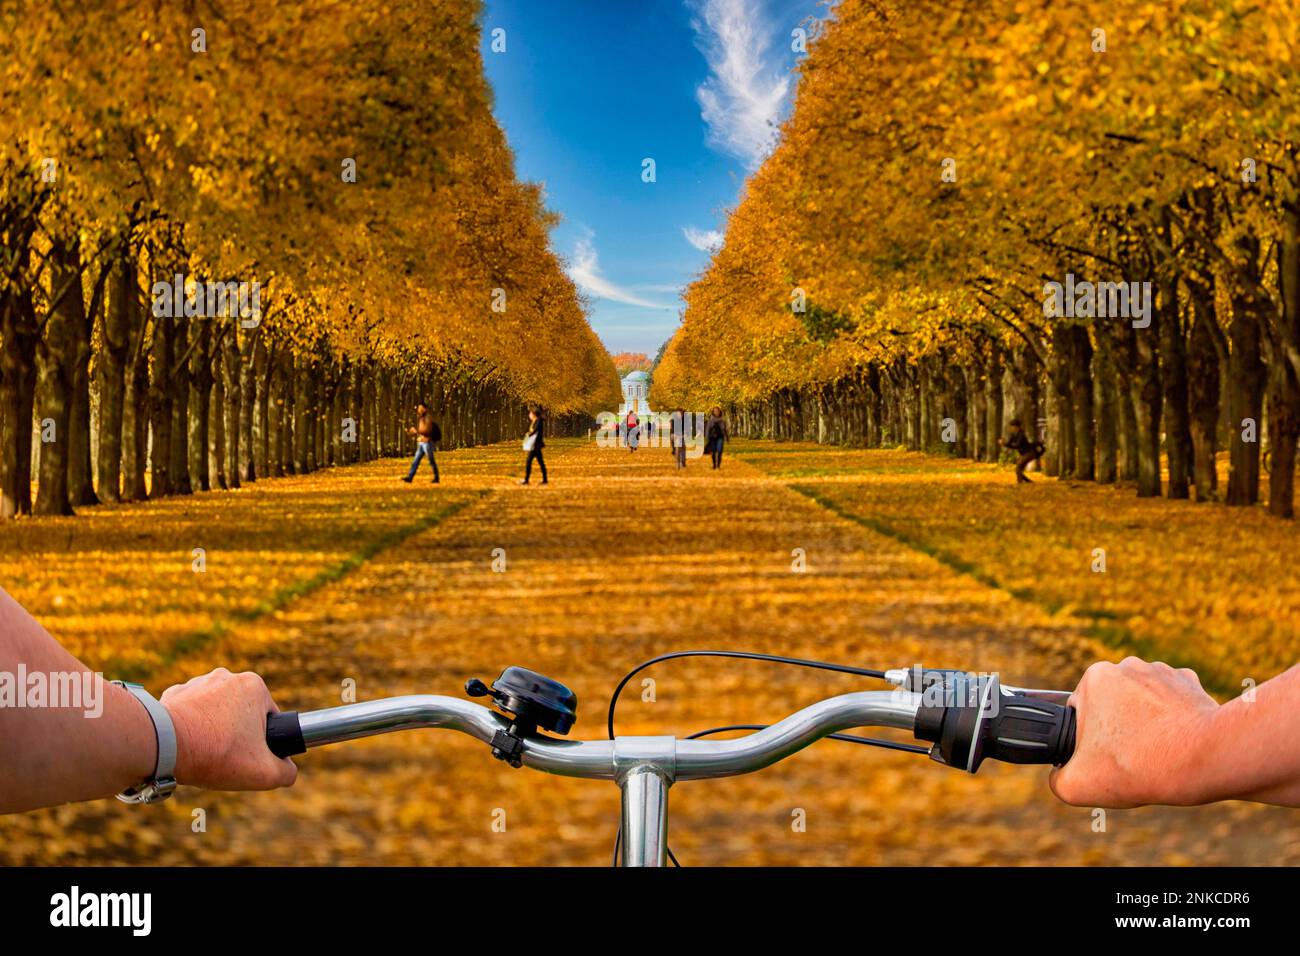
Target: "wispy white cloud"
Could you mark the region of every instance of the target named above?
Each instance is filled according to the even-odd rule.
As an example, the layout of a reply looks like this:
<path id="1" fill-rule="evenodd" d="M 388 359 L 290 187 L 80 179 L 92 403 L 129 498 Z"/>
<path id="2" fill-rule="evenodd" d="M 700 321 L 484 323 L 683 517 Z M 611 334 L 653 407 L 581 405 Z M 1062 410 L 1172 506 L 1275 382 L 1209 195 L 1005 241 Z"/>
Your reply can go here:
<path id="1" fill-rule="evenodd" d="M 711 73 L 696 91 L 711 144 L 743 161 L 751 169 L 758 167 L 774 146 L 778 132 L 777 120 L 791 90 L 791 80 L 772 50 L 772 39 L 780 34 L 779 27 L 770 21 L 762 4 L 753 0 L 691 0 L 695 15 L 691 21 Z"/>
<path id="2" fill-rule="evenodd" d="M 684 283 L 677 283 L 639 284 L 632 287 L 637 290 L 654 293 L 667 293 L 678 294 L 684 289 Z"/>
<path id="3" fill-rule="evenodd" d="M 586 235 L 580 236 L 575 243 L 572 261 L 566 266 L 566 272 L 582 292 L 592 297 L 652 309 L 669 309 L 673 306 L 650 300 L 639 295 L 630 289 L 618 285 L 601 274 L 593 233 L 589 231 Z"/>
<path id="4" fill-rule="evenodd" d="M 682 231 L 685 238 L 692 246 L 701 251 L 711 254 L 723 246 L 724 238 L 723 233 L 717 230 L 702 230 L 692 226 L 685 226 Z"/>

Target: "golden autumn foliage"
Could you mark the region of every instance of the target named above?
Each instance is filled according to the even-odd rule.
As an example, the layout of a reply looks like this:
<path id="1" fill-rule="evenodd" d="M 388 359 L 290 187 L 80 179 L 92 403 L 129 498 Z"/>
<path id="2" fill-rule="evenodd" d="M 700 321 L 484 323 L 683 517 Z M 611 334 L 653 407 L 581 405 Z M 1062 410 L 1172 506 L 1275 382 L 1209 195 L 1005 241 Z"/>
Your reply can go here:
<path id="1" fill-rule="evenodd" d="M 645 353 L 620 352 L 611 357 L 616 370 L 621 377 L 633 371 L 640 370 L 649 370 L 653 364 Z"/>
<path id="2" fill-rule="evenodd" d="M 817 437 L 802 406 L 818 403 L 824 416 L 872 404 L 846 441 L 932 446 L 944 417 L 960 424 L 958 455 L 989 460 L 1001 422 L 1003 377 L 1014 382 L 1013 414 L 1030 421 L 1043 417 L 1053 475 L 1135 483 L 1139 494 L 1251 504 L 1259 498 L 1262 445 L 1270 445 L 1280 465 L 1268 490 L 1271 513 L 1292 517 L 1296 441 L 1300 438 L 1300 184 L 1295 76 L 1300 39 L 1296 2 L 1285 2 L 1265 16 L 1250 0 L 996 1 L 958 6 L 936 2 L 845 0 L 836 6 L 800 67 L 796 103 L 774 151 L 749 181 L 708 270 L 686 291 L 686 314 L 657 371 L 654 401 L 660 406 L 726 404 L 764 420 L 752 433 Z M 1148 283 L 1148 316 L 1049 313 L 1044 289 L 1069 274 L 1096 283 Z M 1213 462 L 1219 449 L 1231 453 L 1227 487 L 1218 487 Z"/>
<path id="3" fill-rule="evenodd" d="M 345 416 L 360 424 L 368 443 L 381 418 L 408 407 L 415 391 L 434 395 L 457 443 L 494 440 L 523 429 L 525 403 L 540 403 L 557 419 L 607 406 L 619 394 L 615 372 L 549 242 L 556 216 L 544 208 L 540 187 L 517 179 L 512 152 L 494 118 L 480 53 L 479 4 L 473 0 L 399 0 L 381 6 L 235 1 L 205 15 L 182 6 L 108 1 L 71 7 L 23 2 L 0 9 L 0 254 L 0 517 L 31 510 L 27 420 L 47 422 L 68 439 L 42 445 L 35 511 L 60 515 L 101 498 L 143 497 L 143 444 L 151 444 L 154 496 L 253 478 L 268 468 L 306 471 L 343 455 L 313 447 L 298 432 L 339 429 Z M 259 315 L 160 313 L 158 287 L 178 274 L 193 282 L 257 284 L 262 292 Z M 210 402 L 227 418 L 216 442 L 227 460 L 219 477 L 200 462 Z M 292 435 L 250 463 L 254 434 L 284 430 Z M 126 432 L 144 416 L 150 424 L 133 443 Z M 91 430 L 105 451 L 90 462 Z"/>

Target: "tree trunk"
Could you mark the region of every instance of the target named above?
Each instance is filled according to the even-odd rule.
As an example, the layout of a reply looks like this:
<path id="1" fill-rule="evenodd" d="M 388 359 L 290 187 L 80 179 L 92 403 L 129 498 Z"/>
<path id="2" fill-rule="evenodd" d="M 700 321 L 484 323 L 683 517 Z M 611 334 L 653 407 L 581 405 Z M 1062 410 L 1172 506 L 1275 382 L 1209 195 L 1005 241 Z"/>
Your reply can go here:
<path id="1" fill-rule="evenodd" d="M 1117 397 L 1115 371 L 1107 350 L 1103 347 L 1093 353 L 1092 372 L 1096 425 L 1096 445 L 1095 478 L 1099 483 L 1115 483 L 1118 474 L 1117 465 Z"/>
<path id="2" fill-rule="evenodd" d="M 1044 457 L 1045 472 L 1048 476 L 1073 477 L 1075 470 L 1074 420 L 1071 398 L 1071 367 L 1074 342 L 1072 329 L 1057 325 L 1051 329 L 1051 350 L 1048 356 L 1047 451 Z"/>
<path id="3" fill-rule="evenodd" d="M 284 415 L 284 373 L 283 369 L 284 355 L 282 351 L 272 357 L 268 386 L 268 474 L 274 477 L 284 477 L 284 463 L 285 422 Z"/>
<path id="4" fill-rule="evenodd" d="M 331 463 L 336 467 L 347 463 L 346 446 L 343 442 L 342 419 L 346 417 L 348 369 L 345 359 L 339 364 L 332 366 L 331 377 L 333 384 L 330 402 L 328 429 L 331 445 Z"/>
<path id="5" fill-rule="evenodd" d="M 270 380 L 273 357 L 262 336 L 259 334 L 254 355 L 255 388 L 254 401 L 254 439 L 256 467 L 257 474 L 264 478 L 272 474 L 270 454 L 271 440 L 269 414 L 271 404 L 270 397 Z"/>
<path id="6" fill-rule="evenodd" d="M 349 393 L 348 417 L 352 419 L 355 440 L 349 451 L 349 459 L 358 463 L 366 461 L 364 444 L 365 436 L 363 424 L 364 418 L 364 373 L 363 362 L 354 362 L 351 368 L 351 379 Z M 443 414 L 444 427 L 443 448 L 447 447 L 448 436 L 445 430 L 445 414 Z M 439 404 L 439 409 L 441 414 L 446 410 Z"/>
<path id="7" fill-rule="evenodd" d="M 1271 451 L 1271 465 L 1269 477 L 1269 512 L 1277 517 L 1289 519 L 1294 517 L 1294 475 L 1297 457 L 1297 439 L 1300 435 L 1300 389 L 1293 371 L 1286 361 L 1279 359 L 1274 365 L 1269 381 L 1268 393 L 1269 435 Z"/>
<path id="8" fill-rule="evenodd" d="M 115 502 L 122 501 L 123 438 L 127 364 L 131 354 L 134 311 L 137 307 L 136 280 L 133 260 L 129 251 L 124 251 L 113 266 L 108 281 L 108 287 L 101 331 L 101 343 L 97 364 L 99 400 L 98 433 L 98 495 L 102 501 Z"/>
<path id="9" fill-rule="evenodd" d="M 1138 497 L 1158 497 L 1161 492 L 1161 418 L 1163 403 L 1157 348 L 1159 337 L 1159 311 L 1152 309 L 1152 328 L 1136 330 L 1135 343 L 1135 373 L 1130 383 L 1137 435 Z"/>
<path id="10" fill-rule="evenodd" d="M 219 345 L 214 345 L 211 360 L 213 364 L 213 382 L 209 412 L 209 428 L 208 469 L 212 488 L 227 489 L 226 462 L 227 457 L 225 431 L 226 416 L 224 410 L 226 401 L 224 376 L 221 372 L 222 352 Z M 217 338 L 219 334 L 213 333 L 213 339 Z"/>
<path id="11" fill-rule="evenodd" d="M 965 374 L 962 368 L 956 365 L 949 365 L 945 379 L 947 393 L 945 406 L 946 418 L 950 419 L 956 430 L 955 441 L 948 445 L 951 454 L 961 458 L 967 457 L 969 441 L 968 427 L 969 409 L 967 401 Z"/>
<path id="12" fill-rule="evenodd" d="M 189 336 L 197 333 L 197 326 L 204 323 L 205 319 L 176 318 L 174 322 L 173 355 L 173 366 L 169 381 L 172 414 L 170 436 L 169 477 L 172 494 L 189 495 L 193 490 L 189 468 L 188 436 L 189 428 L 188 418 L 189 392 Z"/>
<path id="13" fill-rule="evenodd" d="M 1233 291 L 1230 297 L 1233 311 L 1233 319 L 1229 332 L 1231 344 L 1228 400 L 1230 408 L 1230 460 L 1228 486 L 1225 501 L 1230 506 L 1254 505 L 1258 500 L 1260 471 L 1260 432 L 1265 381 L 1265 368 L 1261 360 L 1261 330 L 1259 310 L 1265 307 L 1251 290 Z"/>
<path id="14" fill-rule="evenodd" d="M 192 333 L 197 339 L 191 351 L 187 416 L 187 429 L 188 467 L 192 484 L 197 490 L 208 491 L 212 489 L 209 456 L 211 401 L 213 379 L 210 361 L 211 322 L 205 320 L 197 323 Z"/>
<path id="15" fill-rule="evenodd" d="M 1116 365 L 1116 389 L 1117 423 L 1119 462 L 1119 475 L 1121 480 L 1136 482 L 1138 477 L 1138 442 L 1137 425 L 1134 405 L 1131 372 Z"/>
<path id="16" fill-rule="evenodd" d="M 1163 416 L 1168 472 L 1167 498 L 1175 499 L 1189 498 L 1189 485 L 1192 466 L 1192 443 L 1188 409 L 1189 395 L 1184 334 L 1176 292 L 1177 286 L 1173 280 L 1161 283 L 1159 330 L 1160 373 L 1164 401 Z"/>
<path id="17" fill-rule="evenodd" d="M 1041 380 L 1042 364 L 1035 353 L 1026 345 L 1017 350 L 1012 376 L 1013 417 L 1019 419 L 1026 434 L 1034 441 L 1045 441 L 1047 436 L 1040 433 L 1039 424 L 1041 401 Z M 1040 462 L 1030 467 L 1042 468 L 1044 463 Z"/>
<path id="18" fill-rule="evenodd" d="M 1080 480 L 1093 480 L 1095 476 L 1094 414 L 1093 387 L 1091 372 L 1093 350 L 1088 331 L 1081 326 L 1072 326 L 1070 332 L 1072 341 L 1069 356 L 1070 367 L 1069 384 L 1073 418 L 1072 427 L 1075 453 L 1073 475 Z"/>
<path id="19" fill-rule="evenodd" d="M 131 501 L 144 501 L 148 496 L 149 490 L 146 478 L 149 458 L 149 427 L 150 405 L 149 362 L 152 335 L 145 312 L 141 308 L 133 285 L 133 321 L 131 335 L 131 356 L 127 369 L 125 403 L 123 419 L 123 499 Z M 133 263 L 133 282 L 137 273 Z"/>
<path id="20" fill-rule="evenodd" d="M 1220 414 L 1220 355 L 1215 343 L 1217 330 L 1211 326 L 1217 321 L 1214 312 L 1213 285 L 1207 289 L 1191 286 L 1192 327 L 1188 345 L 1189 427 L 1193 448 L 1193 471 L 1197 501 L 1212 501 L 1217 499 L 1217 431 Z"/>
<path id="21" fill-rule="evenodd" d="M 174 321 L 170 316 L 155 317 L 150 385 L 151 433 L 150 443 L 151 457 L 151 497 L 156 498 L 171 494 L 171 484 L 169 478 L 171 413 L 171 393 L 169 381 L 169 373 L 173 366 L 173 331 Z"/>
<path id="22" fill-rule="evenodd" d="M 323 404 L 324 389 L 323 376 L 324 372 L 322 362 L 317 360 L 312 362 L 312 373 L 310 379 L 311 407 L 311 428 L 312 432 L 311 455 L 313 470 L 318 470 L 325 467 L 324 446 L 324 427 Z"/>
<path id="23" fill-rule="evenodd" d="M 68 302 L 77 320 L 74 324 L 70 360 L 71 393 L 69 399 L 68 420 L 68 498 L 73 507 L 98 504 L 99 500 L 94 487 L 91 442 L 92 428 L 90 393 L 90 361 L 95 314 L 87 312 L 84 299 L 78 297 L 75 302 Z M 92 304 L 95 312 L 99 311 L 99 295 Z M 76 292 L 81 293 L 82 285 L 78 280 Z"/>
<path id="24" fill-rule="evenodd" d="M 241 355 L 237 337 L 237 322 L 232 322 L 231 326 L 226 330 L 221 349 L 222 358 L 221 371 L 225 394 L 225 399 L 222 406 L 225 445 L 224 468 L 227 483 L 230 488 L 239 488 L 241 484 L 241 446 L 240 413 L 242 391 L 240 371 Z"/>
<path id="25" fill-rule="evenodd" d="M 238 349 L 239 365 L 238 373 L 239 389 L 239 402 L 236 411 L 238 420 L 239 440 L 237 448 L 241 480 L 252 483 L 258 476 L 254 439 L 255 381 L 255 355 L 260 337 L 260 327 L 242 332 Z"/>
<path id="26" fill-rule="evenodd" d="M 908 434 L 907 443 L 909 450 L 920 451 L 924 446 L 924 433 L 923 428 L 924 422 L 922 406 L 922 376 L 919 369 L 909 369 L 907 373 L 909 377 L 905 399 Z"/>
<path id="27" fill-rule="evenodd" d="M 1300 432 L 1300 372 L 1289 358 L 1300 358 L 1300 208 L 1294 195 L 1283 205 L 1283 234 L 1278 246 L 1277 261 L 1282 307 L 1276 332 L 1277 344 L 1269 386 L 1269 436 L 1272 449 L 1269 483 L 1269 512 L 1275 516 L 1289 519 L 1294 517 L 1294 489 L 1297 442 Z"/>
<path id="28" fill-rule="evenodd" d="M 0 519 L 32 512 L 31 486 L 32 428 L 37 377 L 36 360 L 38 336 L 35 316 L 30 296 L 24 292 L 0 293 Z"/>
<path id="29" fill-rule="evenodd" d="M 312 435 L 309 416 L 308 369 L 304 359 L 296 357 L 293 396 L 294 404 L 293 427 L 293 460 L 296 474 L 306 474 L 309 470 L 310 442 Z"/>
<path id="30" fill-rule="evenodd" d="M 965 449 L 966 456 L 976 460 L 983 460 L 989 436 L 987 430 L 986 391 L 984 385 L 987 373 L 987 369 L 983 361 L 973 361 L 967 365 L 964 383 L 967 399 L 967 414 L 963 426 L 970 438 Z"/>
<path id="31" fill-rule="evenodd" d="M 69 497 L 69 462 L 72 444 L 69 440 L 70 407 L 73 390 L 73 361 L 78 328 L 84 321 L 84 302 L 78 255 L 57 240 L 51 250 L 51 297 L 50 312 L 36 350 L 36 403 L 41 436 L 37 497 L 33 512 L 43 515 L 72 515 L 73 511 Z"/>

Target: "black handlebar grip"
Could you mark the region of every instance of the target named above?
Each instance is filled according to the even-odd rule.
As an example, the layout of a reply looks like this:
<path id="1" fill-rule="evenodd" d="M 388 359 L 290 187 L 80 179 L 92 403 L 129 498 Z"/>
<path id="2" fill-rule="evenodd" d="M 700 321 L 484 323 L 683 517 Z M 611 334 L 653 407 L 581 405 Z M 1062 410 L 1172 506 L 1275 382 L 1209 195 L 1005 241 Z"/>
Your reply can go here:
<path id="1" fill-rule="evenodd" d="M 301 729 L 298 712 L 281 712 L 267 714 L 266 739 L 268 748 L 279 758 L 304 753 L 306 748 Z"/>
<path id="2" fill-rule="evenodd" d="M 1011 763 L 1064 765 L 1073 754 L 1075 745 L 1076 711 L 1071 706 L 1024 695 L 1003 695 L 998 702 L 997 713 L 989 717 L 983 730 L 984 743 L 982 756 Z"/>

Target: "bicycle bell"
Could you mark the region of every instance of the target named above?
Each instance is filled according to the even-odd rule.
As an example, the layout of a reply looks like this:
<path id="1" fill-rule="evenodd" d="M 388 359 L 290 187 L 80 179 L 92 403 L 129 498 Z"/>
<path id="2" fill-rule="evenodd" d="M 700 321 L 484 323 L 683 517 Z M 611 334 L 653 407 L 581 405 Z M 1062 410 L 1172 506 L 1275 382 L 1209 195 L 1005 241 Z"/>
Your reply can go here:
<path id="1" fill-rule="evenodd" d="M 489 687 L 477 677 L 466 682 L 465 691 L 472 697 L 490 696 L 498 709 L 512 720 L 508 731 L 499 731 L 493 742 L 493 754 L 518 768 L 523 748 L 522 738 L 540 729 L 566 735 L 576 721 L 577 697 L 572 691 L 559 682 L 526 668 L 511 665 Z"/>

